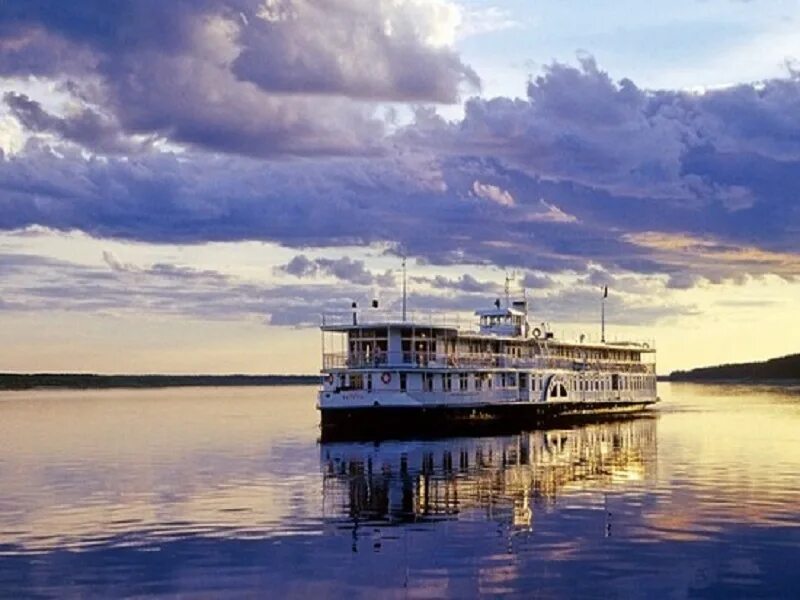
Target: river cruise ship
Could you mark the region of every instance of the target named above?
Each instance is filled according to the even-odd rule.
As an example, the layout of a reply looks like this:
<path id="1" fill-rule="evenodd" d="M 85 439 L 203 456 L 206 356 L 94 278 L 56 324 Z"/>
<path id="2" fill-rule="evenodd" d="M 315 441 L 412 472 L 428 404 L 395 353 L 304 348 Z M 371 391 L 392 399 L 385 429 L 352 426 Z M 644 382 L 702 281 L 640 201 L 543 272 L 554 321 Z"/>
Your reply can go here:
<path id="1" fill-rule="evenodd" d="M 534 424 L 552 418 L 639 411 L 657 402 L 654 344 L 643 342 L 590 342 L 582 335 L 574 340 L 558 339 L 547 323 L 533 323 L 529 317 L 527 300 L 502 303 L 498 300 L 488 310 L 477 310 L 473 326 L 433 315 L 387 315 L 374 308 L 337 315 L 324 315 L 322 325 L 323 367 L 318 402 L 323 429 L 365 427 L 378 433 L 383 426 L 442 427 L 458 424 Z"/>

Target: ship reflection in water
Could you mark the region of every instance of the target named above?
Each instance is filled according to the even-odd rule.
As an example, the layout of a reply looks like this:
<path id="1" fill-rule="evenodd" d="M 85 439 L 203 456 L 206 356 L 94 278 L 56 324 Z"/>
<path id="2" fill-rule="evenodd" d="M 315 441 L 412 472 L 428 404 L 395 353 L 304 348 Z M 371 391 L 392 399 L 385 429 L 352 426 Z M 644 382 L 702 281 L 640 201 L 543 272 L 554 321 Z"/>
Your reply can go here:
<path id="1" fill-rule="evenodd" d="M 529 432 L 501 437 L 469 438 L 423 441 L 390 441 L 373 444 L 359 443 L 322 443 L 321 450 L 325 515 L 333 519 L 350 518 L 354 523 L 367 522 L 397 524 L 456 518 L 487 518 L 523 530 L 534 527 L 536 512 L 552 509 L 560 498 L 597 489 L 608 491 L 636 484 L 641 485 L 653 479 L 655 469 L 657 420 L 651 416 L 636 419 L 581 426 L 576 428 Z M 606 523 L 607 534 L 611 531 L 611 523 Z"/>

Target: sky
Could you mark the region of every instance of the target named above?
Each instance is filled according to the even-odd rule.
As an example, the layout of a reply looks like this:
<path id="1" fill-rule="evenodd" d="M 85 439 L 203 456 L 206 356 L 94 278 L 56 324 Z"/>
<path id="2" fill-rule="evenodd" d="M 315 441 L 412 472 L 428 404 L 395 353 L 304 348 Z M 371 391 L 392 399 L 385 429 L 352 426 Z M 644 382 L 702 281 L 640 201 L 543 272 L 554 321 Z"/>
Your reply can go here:
<path id="1" fill-rule="evenodd" d="M 658 371 L 760 359 L 799 351 L 800 310 L 800 1 L 680 0 L 656 5 L 634 1 L 298 0 L 53 1 L 7 0 L 0 4 L 0 371 L 62 371 L 116 373 L 314 373 L 320 368 L 320 315 L 378 298 L 388 310 L 399 310 L 401 256 L 408 256 L 410 308 L 469 316 L 502 294 L 506 275 L 529 297 L 534 318 L 565 336 L 599 336 L 600 290 L 608 285 L 607 328 L 609 339 L 647 339 L 658 345 Z"/>

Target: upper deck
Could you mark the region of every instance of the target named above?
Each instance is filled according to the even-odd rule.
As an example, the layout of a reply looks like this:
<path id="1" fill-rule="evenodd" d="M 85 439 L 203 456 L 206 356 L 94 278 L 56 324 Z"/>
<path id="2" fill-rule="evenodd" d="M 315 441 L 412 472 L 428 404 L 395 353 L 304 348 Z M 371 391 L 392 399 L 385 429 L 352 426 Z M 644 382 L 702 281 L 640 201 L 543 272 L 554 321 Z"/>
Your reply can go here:
<path id="1" fill-rule="evenodd" d="M 628 371 L 655 372 L 652 362 L 644 363 L 643 355 L 655 353 L 655 344 L 651 342 L 617 341 L 592 341 L 584 334 L 576 335 L 574 340 L 555 335 L 546 323 L 535 325 L 528 321 L 527 306 L 516 302 L 513 306 L 476 312 L 478 322 L 457 314 L 408 312 L 405 319 L 396 313 L 373 309 L 323 314 L 322 329 L 323 333 L 338 334 L 338 346 L 326 342 L 323 334 L 323 369 L 404 367 L 436 369 L 478 368 L 483 369 L 522 368 L 575 369 L 598 368 Z"/>

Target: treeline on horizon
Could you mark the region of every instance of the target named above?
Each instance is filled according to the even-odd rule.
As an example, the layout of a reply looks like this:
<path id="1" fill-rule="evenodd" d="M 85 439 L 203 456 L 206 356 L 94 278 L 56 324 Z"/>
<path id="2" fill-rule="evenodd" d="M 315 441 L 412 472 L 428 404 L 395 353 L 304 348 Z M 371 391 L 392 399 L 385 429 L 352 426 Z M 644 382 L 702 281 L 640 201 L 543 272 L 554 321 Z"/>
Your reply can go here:
<path id="1" fill-rule="evenodd" d="M 21 390 L 41 388 L 78 389 L 150 388 L 205 386 L 215 387 L 228 386 L 260 386 L 309 385 L 319 383 L 319 376 L 311 375 L 114 375 L 51 373 L 26 374 L 0 373 L 0 390 Z"/>
<path id="2" fill-rule="evenodd" d="M 673 381 L 734 380 L 771 380 L 800 379 L 800 354 L 794 354 L 759 362 L 754 362 L 724 365 L 698 368 L 686 371 L 675 371 L 670 374 L 667 379 Z"/>

